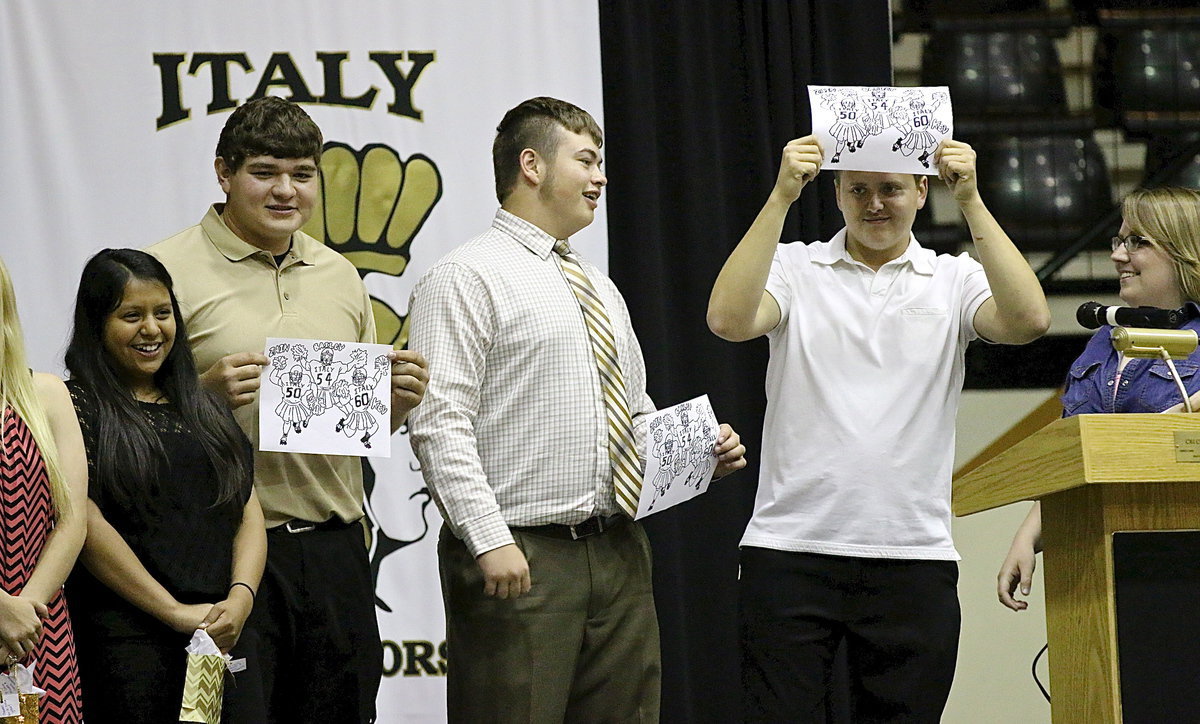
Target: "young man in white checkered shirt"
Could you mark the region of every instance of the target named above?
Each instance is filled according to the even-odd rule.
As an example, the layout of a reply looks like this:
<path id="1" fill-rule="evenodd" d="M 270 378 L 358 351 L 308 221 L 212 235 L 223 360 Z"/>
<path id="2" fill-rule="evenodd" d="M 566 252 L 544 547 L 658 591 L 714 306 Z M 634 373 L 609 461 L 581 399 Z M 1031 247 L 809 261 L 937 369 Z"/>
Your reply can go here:
<path id="1" fill-rule="evenodd" d="M 416 285 L 410 307 L 410 347 L 427 357 L 434 373 L 424 402 L 411 421 L 412 441 L 426 480 L 447 523 L 439 540 L 439 561 L 447 613 L 449 719 L 454 722 L 658 721 L 660 659 L 650 571 L 651 553 L 644 532 L 617 504 L 609 443 L 609 415 L 596 356 L 578 295 L 602 305 L 610 330 L 639 456 L 644 457 L 643 417 L 655 409 L 645 390 L 644 362 L 621 294 L 601 271 L 566 248 L 565 240 L 591 223 L 606 178 L 601 169 L 601 131 L 586 111 L 552 98 L 534 98 L 507 112 L 492 149 L 500 208 L 490 229 L 440 260 Z M 744 447 L 728 425 L 720 426 L 716 478 L 744 466 Z M 569 265 L 586 275 L 585 290 L 574 290 L 563 270 Z"/>

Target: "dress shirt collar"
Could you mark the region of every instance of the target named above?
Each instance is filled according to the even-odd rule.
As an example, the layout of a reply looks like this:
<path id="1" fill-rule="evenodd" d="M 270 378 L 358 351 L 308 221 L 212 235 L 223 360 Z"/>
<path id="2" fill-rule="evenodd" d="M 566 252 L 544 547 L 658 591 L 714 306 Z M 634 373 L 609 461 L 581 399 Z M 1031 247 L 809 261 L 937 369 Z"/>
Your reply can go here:
<path id="1" fill-rule="evenodd" d="M 544 260 L 549 257 L 557 240 L 552 236 L 535 225 L 501 208 L 497 210 L 492 226 L 496 229 L 511 236 L 540 258 Z"/>

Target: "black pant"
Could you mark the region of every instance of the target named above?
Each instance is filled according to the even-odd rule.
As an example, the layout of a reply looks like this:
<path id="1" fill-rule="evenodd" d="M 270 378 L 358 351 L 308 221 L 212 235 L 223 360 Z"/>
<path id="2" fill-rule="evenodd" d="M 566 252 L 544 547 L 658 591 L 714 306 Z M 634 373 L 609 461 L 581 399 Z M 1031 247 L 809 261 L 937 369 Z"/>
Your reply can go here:
<path id="1" fill-rule="evenodd" d="M 226 720 L 233 722 L 373 722 L 376 715 L 375 701 L 383 670 L 383 654 L 374 605 L 374 598 L 363 528 L 357 523 L 338 530 L 316 530 L 300 533 L 269 531 L 267 564 L 254 607 L 238 646 L 252 647 L 261 663 L 256 674 L 248 670 L 240 685 L 253 690 L 239 692 L 238 707 Z"/>
<path id="2" fill-rule="evenodd" d="M 89 722 L 128 722 L 132 724 L 162 724 L 179 720 L 187 663 L 186 648 L 192 635 L 177 633 L 148 618 L 146 633 L 117 635 L 77 633 L 76 642 L 83 693 L 84 718 Z M 226 721 L 238 721 L 231 718 L 243 673 L 225 675 L 223 709 Z M 229 653 L 236 659 L 245 657 L 251 667 L 256 666 L 240 642 Z"/>
<path id="3" fill-rule="evenodd" d="M 957 587 L 958 570 L 956 562 L 859 558 L 787 552 L 745 546 L 741 551 L 740 608 L 745 721 L 750 722 L 824 722 L 835 651 L 844 640 L 846 646 L 853 722 L 938 722 L 946 703 L 955 670 L 960 621 Z"/>
<path id="4" fill-rule="evenodd" d="M 186 648 L 191 636 L 172 632 L 164 626 L 160 636 L 78 637 L 76 641 L 83 689 L 84 715 L 87 721 L 126 721 L 141 724 L 158 724 L 178 722 L 186 668 Z"/>

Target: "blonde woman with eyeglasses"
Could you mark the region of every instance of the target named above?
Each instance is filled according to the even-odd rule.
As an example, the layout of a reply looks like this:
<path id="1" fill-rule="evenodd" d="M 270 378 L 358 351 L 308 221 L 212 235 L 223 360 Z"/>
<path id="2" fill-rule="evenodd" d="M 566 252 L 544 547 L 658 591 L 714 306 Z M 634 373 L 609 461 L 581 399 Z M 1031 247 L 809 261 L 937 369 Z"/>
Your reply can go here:
<path id="1" fill-rule="evenodd" d="M 1185 320 L 1181 327 L 1200 331 L 1200 191 L 1185 188 L 1163 187 L 1133 191 L 1123 201 L 1123 222 L 1118 234 L 1111 239 L 1111 257 L 1118 276 L 1119 298 L 1130 307 L 1144 306 L 1180 310 Z M 1064 417 L 1087 413 L 1181 412 L 1184 408 L 1179 391 L 1163 359 L 1128 359 L 1114 350 L 1110 341 L 1110 325 L 1099 328 L 1069 370 L 1062 399 Z M 1018 530 L 997 577 L 997 595 L 1003 605 L 1015 611 L 1025 610 L 1029 604 L 1016 595 L 1028 596 L 1038 553 L 1041 549 L 1041 505 L 1036 502 Z M 1200 409 L 1200 348 L 1186 359 L 1174 361 L 1195 409 Z"/>

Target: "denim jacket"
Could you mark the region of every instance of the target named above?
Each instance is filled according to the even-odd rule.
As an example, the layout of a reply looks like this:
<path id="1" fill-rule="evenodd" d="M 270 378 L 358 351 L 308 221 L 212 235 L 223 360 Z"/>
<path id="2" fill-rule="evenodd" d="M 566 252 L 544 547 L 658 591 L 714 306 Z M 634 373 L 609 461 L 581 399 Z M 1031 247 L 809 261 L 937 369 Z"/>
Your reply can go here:
<path id="1" fill-rule="evenodd" d="M 1068 373 L 1062 400 L 1064 417 L 1087 413 L 1157 413 L 1181 402 L 1182 398 L 1165 362 L 1160 359 L 1130 359 L 1122 371 L 1118 383 L 1117 374 L 1119 358 L 1110 341 L 1112 327 L 1105 325 L 1092 336 L 1083 352 L 1073 363 Z M 1189 395 L 1200 389 L 1200 347 L 1187 358 L 1173 361 Z M 1188 302 L 1193 317 L 1180 328 L 1200 331 L 1200 307 L 1194 302 Z"/>

